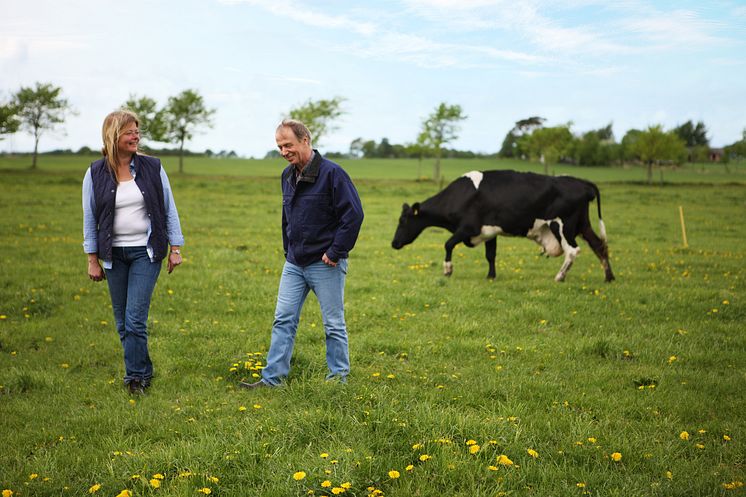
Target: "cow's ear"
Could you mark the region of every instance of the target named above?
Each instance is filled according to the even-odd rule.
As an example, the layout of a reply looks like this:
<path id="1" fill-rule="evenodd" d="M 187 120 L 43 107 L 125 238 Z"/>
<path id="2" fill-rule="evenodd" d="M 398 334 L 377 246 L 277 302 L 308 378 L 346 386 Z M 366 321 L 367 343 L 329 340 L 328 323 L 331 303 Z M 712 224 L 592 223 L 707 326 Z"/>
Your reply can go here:
<path id="1" fill-rule="evenodd" d="M 406 203 L 404 203 L 402 207 L 403 209 L 403 211 L 407 211 L 409 209 L 409 205 Z"/>
<path id="2" fill-rule="evenodd" d="M 419 213 L 420 207 L 420 204 L 418 203 L 414 203 L 412 206 L 413 213 L 416 217 Z"/>

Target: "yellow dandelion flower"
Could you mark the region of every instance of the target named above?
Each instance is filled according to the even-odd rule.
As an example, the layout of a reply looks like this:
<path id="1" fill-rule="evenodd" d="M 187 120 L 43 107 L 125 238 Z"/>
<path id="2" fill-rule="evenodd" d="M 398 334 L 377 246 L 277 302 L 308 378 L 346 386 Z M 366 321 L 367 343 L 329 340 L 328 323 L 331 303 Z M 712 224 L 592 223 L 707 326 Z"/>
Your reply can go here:
<path id="1" fill-rule="evenodd" d="M 695 444 L 695 448 L 699 449 L 703 449 L 706 447 L 702 444 L 700 443 L 696 443 L 698 444 Z"/>
<path id="2" fill-rule="evenodd" d="M 699 429 L 698 432 L 698 434 L 703 434 L 707 433 L 707 430 L 703 429 Z"/>
<path id="3" fill-rule="evenodd" d="M 423 444 L 419 443 L 415 443 L 417 444 L 412 445 L 412 449 L 415 450 L 421 449 L 423 446 Z"/>
<path id="4" fill-rule="evenodd" d="M 142 476 L 138 474 L 133 474 L 132 476 L 131 474 L 131 479 L 134 480 L 136 480 L 140 478 Z"/>
<path id="5" fill-rule="evenodd" d="M 207 487 L 203 487 L 203 488 L 197 490 L 198 493 L 201 493 L 205 495 L 209 495 L 213 492 L 212 491 L 211 489 Z"/>
<path id="6" fill-rule="evenodd" d="M 492 471 L 496 471 L 499 469 L 495 466 L 491 465 L 489 467 L 488 465 L 488 470 Z"/>
<path id="7" fill-rule="evenodd" d="M 238 410 L 241 412 L 245 411 L 248 409 L 244 406 L 239 406 Z"/>
<path id="8" fill-rule="evenodd" d="M 723 435 L 723 440 L 726 441 L 730 441 L 732 440 L 730 436 L 726 434 Z"/>
<path id="9" fill-rule="evenodd" d="M 397 479 L 400 477 L 400 473 L 398 471 L 394 470 L 390 470 L 388 473 L 388 476 L 392 479 Z"/>
<path id="10" fill-rule="evenodd" d="M 686 431 L 682 431 L 679 435 L 679 437 L 680 439 L 685 441 L 689 440 L 689 433 Z"/>
<path id="11" fill-rule="evenodd" d="M 480 446 L 476 444 L 470 446 L 469 449 L 470 454 L 476 454 L 479 452 L 480 448 Z"/>
<path id="12" fill-rule="evenodd" d="M 598 440 L 594 437 L 591 437 L 587 438 L 587 441 L 593 444 L 595 444 L 597 441 Z"/>
<path id="13" fill-rule="evenodd" d="M 677 356 L 673 355 L 668 358 L 668 364 L 671 364 L 677 360 Z"/>
<path id="14" fill-rule="evenodd" d="M 527 448 L 527 453 L 533 458 L 535 459 L 539 457 L 539 456 L 538 452 L 533 449 L 529 448 L 528 450 Z"/>
<path id="15" fill-rule="evenodd" d="M 33 473 L 29 475 L 29 480 L 33 480 L 37 478 L 38 478 L 39 475 L 37 473 Z"/>
<path id="16" fill-rule="evenodd" d="M 332 486 L 332 485 L 331 481 L 327 480 L 326 480 L 321 483 L 321 487 L 326 488 L 328 488 Z"/>
<path id="17" fill-rule="evenodd" d="M 335 465 L 338 463 L 338 460 L 332 460 L 331 459 L 330 464 Z"/>
<path id="18" fill-rule="evenodd" d="M 191 471 L 185 470 L 187 471 L 183 471 L 178 474 L 179 477 L 184 478 L 189 477 L 193 475 Z"/>
<path id="19" fill-rule="evenodd" d="M 466 442 L 467 447 L 468 446 L 469 446 L 473 445 L 477 443 L 475 440 L 471 439 Z"/>
<path id="20" fill-rule="evenodd" d="M 419 460 L 422 462 L 424 462 L 432 458 L 430 456 L 426 454 L 423 454 L 419 456 Z"/>
<path id="21" fill-rule="evenodd" d="M 8 489 L 4 489 L 2 492 L 2 497 L 12 497 L 14 494 L 12 490 Z"/>
<path id="22" fill-rule="evenodd" d="M 332 488 L 332 494 L 337 495 L 341 494 L 345 492 L 345 489 L 341 487 L 336 487 Z"/>
<path id="23" fill-rule="evenodd" d="M 165 478 L 163 474 L 159 473 L 157 473 L 153 475 L 154 480 L 155 479 L 162 480 Z"/>
<path id="24" fill-rule="evenodd" d="M 116 497 L 132 497 L 132 493 L 130 490 L 126 489 L 124 489 L 119 494 L 118 493 Z"/>
<path id="25" fill-rule="evenodd" d="M 352 486 L 353 485 L 349 482 L 343 482 L 340 486 L 345 489 L 350 489 Z"/>
<path id="26" fill-rule="evenodd" d="M 615 452 L 611 454 L 611 458 L 614 462 L 618 462 L 622 460 L 622 454 L 618 452 Z"/>
<path id="27" fill-rule="evenodd" d="M 211 482 L 216 484 L 219 483 L 219 478 L 214 476 L 209 476 L 208 479 Z"/>
<path id="28" fill-rule="evenodd" d="M 149 480 L 150 485 L 154 488 L 159 488 L 161 485 L 161 481 L 155 478 Z"/>
<path id="29" fill-rule="evenodd" d="M 255 409 L 262 409 L 262 406 L 259 404 L 254 404 L 253 407 Z"/>
<path id="30" fill-rule="evenodd" d="M 724 489 L 729 490 L 734 490 L 738 488 L 744 487 L 744 483 L 740 481 L 733 481 L 729 483 L 723 483 L 722 485 Z"/>
<path id="31" fill-rule="evenodd" d="M 303 471 L 298 471 L 297 473 L 296 471 L 293 475 L 294 480 L 298 481 L 302 480 L 306 477 L 306 473 Z"/>
<path id="32" fill-rule="evenodd" d="M 327 453 L 321 453 L 319 457 L 322 457 L 320 458 L 325 459 L 329 457 L 329 454 Z"/>
<path id="33" fill-rule="evenodd" d="M 504 466 L 511 466 L 514 464 L 512 460 L 509 459 L 506 455 L 502 454 L 500 455 L 499 455 L 497 459 L 497 463 Z"/>
<path id="34" fill-rule="evenodd" d="M 578 488 L 585 488 L 586 486 L 587 485 L 583 482 L 580 482 L 576 483 L 576 485 Z"/>
<path id="35" fill-rule="evenodd" d="M 88 493 L 91 494 L 95 493 L 101 488 L 101 484 L 97 483 L 93 485 L 88 489 Z"/>
<path id="36" fill-rule="evenodd" d="M 665 475 L 667 479 L 671 480 L 673 479 L 673 475 L 671 471 L 666 471 Z"/>
<path id="37" fill-rule="evenodd" d="M 374 372 L 373 374 L 372 372 L 372 377 L 380 377 L 380 372 Z"/>

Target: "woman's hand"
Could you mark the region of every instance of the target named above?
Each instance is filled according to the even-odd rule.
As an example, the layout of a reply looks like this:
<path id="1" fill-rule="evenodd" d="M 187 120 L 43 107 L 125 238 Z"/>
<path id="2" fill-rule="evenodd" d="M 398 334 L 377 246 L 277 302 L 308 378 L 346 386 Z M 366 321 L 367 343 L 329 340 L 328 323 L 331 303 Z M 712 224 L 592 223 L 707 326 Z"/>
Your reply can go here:
<path id="1" fill-rule="evenodd" d="M 168 259 L 168 273 L 170 274 L 176 266 L 181 265 L 182 261 L 182 257 L 181 257 L 180 253 L 174 252 L 170 252 Z"/>
<path id="2" fill-rule="evenodd" d="M 99 262 L 98 258 L 94 256 L 88 258 L 88 268 L 87 272 L 90 279 L 96 282 L 101 281 L 105 279 L 105 275 L 104 271 Z"/>

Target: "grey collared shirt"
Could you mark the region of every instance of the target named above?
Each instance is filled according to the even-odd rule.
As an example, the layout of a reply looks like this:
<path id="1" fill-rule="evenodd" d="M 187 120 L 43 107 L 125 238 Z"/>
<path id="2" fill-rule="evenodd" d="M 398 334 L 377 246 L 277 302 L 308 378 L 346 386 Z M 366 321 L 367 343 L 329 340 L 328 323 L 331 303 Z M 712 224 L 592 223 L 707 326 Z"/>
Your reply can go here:
<path id="1" fill-rule="evenodd" d="M 296 186 L 302 177 L 302 171 L 311 164 L 315 156 L 315 151 L 312 150 L 312 153 L 309 159 L 303 166 L 300 170 L 296 169 L 296 176 L 295 180 Z"/>

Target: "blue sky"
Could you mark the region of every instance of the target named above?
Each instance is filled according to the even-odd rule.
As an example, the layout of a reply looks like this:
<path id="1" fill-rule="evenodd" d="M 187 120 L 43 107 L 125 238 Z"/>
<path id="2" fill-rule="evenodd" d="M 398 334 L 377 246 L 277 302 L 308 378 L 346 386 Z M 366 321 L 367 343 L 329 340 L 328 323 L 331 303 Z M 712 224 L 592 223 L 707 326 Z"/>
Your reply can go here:
<path id="1" fill-rule="evenodd" d="M 11 92 L 40 80 L 60 86 L 78 113 L 68 119 L 63 131 L 42 136 L 40 149 L 99 147 L 102 118 L 133 94 L 150 96 L 160 103 L 187 88 L 197 89 L 216 112 L 214 126 L 187 143 L 192 150 L 234 150 L 242 155 L 260 157 L 274 147 L 274 127 L 289 109 L 311 99 L 345 97 L 345 113 L 336 130 L 317 145 L 322 150 L 346 151 L 356 137 L 402 143 L 414 140 L 424 117 L 441 102 L 461 105 L 468 116 L 453 147 L 494 153 L 515 121 L 535 114 L 547 118 L 547 126 L 571 122 L 576 134 L 612 123 L 618 141 L 627 130 L 661 123 L 666 129 L 689 120 L 704 120 L 714 147 L 739 140 L 746 125 L 746 1 L 741 1 L 527 0 L 382 0 L 365 2 L 282 0 L 132 0 L 124 3 L 105 0 L 0 0 L 0 99 L 6 100 Z M 18 133 L 0 142 L 0 151 L 32 149 L 30 136 Z"/>

